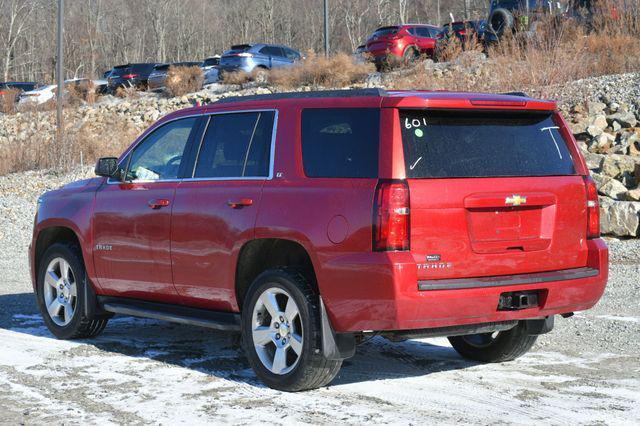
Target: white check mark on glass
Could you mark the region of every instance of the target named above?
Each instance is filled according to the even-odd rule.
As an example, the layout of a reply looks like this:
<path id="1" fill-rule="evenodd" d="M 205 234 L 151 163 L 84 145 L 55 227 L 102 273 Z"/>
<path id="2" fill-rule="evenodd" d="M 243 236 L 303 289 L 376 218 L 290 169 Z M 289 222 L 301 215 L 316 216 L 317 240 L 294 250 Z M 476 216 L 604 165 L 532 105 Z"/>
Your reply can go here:
<path id="1" fill-rule="evenodd" d="M 414 162 L 416 163 L 412 163 L 414 164 L 410 166 L 410 170 L 414 170 L 414 169 L 417 165 L 422 159 L 424 157 L 420 157 Z"/>

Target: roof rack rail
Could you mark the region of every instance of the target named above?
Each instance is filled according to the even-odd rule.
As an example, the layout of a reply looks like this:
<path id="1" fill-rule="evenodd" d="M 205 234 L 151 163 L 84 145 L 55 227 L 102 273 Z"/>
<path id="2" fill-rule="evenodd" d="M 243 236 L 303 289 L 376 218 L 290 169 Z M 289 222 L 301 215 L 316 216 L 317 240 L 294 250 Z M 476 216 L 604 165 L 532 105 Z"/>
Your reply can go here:
<path id="1" fill-rule="evenodd" d="M 519 91 L 512 91 L 514 92 L 510 92 L 502 93 L 502 95 L 516 96 L 521 97 L 529 97 L 525 92 Z"/>
<path id="2" fill-rule="evenodd" d="M 356 89 L 336 90 L 297 92 L 288 92 L 268 94 L 241 96 L 233 96 L 220 99 L 213 104 L 221 104 L 235 102 L 257 101 L 264 100 L 296 99 L 307 98 L 351 97 L 382 97 L 387 96 L 387 91 L 379 88 L 371 88 L 367 89 Z"/>

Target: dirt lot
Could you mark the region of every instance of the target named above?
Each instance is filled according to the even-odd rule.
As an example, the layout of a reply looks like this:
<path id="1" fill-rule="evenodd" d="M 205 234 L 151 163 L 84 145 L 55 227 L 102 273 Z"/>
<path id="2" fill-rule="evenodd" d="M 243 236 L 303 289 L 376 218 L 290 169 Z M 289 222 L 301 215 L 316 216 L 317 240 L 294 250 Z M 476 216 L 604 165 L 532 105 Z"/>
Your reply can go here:
<path id="1" fill-rule="evenodd" d="M 640 418 L 640 307 L 637 297 L 640 292 L 640 241 L 611 241 L 612 261 L 609 286 L 603 299 L 595 309 L 556 322 L 556 330 L 540 339 L 532 352 L 515 362 L 482 366 L 462 360 L 444 339 L 411 340 L 397 345 L 378 337 L 360 346 L 356 357 L 346 362 L 339 377 L 328 388 L 292 395 L 265 388 L 256 379 L 231 335 L 201 329 L 127 317 L 114 318 L 99 339 L 71 342 L 55 340 L 44 326 L 36 309 L 29 282 L 26 255 L 35 198 L 43 184 L 14 184 L 2 177 L 0 187 L 0 268 L 5 271 L 0 290 L 0 424 L 79 424 L 116 424 L 223 423 L 254 424 L 261 421 L 276 423 L 383 423 L 406 424 L 431 423 L 514 424 L 639 424 Z M 27 180 L 50 179 L 56 185 L 57 178 L 29 175 Z"/>

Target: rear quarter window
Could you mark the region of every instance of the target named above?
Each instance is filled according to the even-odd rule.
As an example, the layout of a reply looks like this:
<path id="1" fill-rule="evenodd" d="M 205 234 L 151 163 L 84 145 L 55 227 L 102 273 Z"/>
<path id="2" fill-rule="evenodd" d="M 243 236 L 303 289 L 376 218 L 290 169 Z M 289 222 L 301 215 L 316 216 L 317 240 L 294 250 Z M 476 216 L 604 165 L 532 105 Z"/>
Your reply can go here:
<path id="1" fill-rule="evenodd" d="M 572 157 L 566 143 L 550 113 L 461 112 L 451 112 L 427 110 L 405 110 L 400 112 L 400 116 L 405 159 L 406 173 L 408 178 L 502 177 L 517 176 L 556 176 L 576 174 Z"/>
<path id="2" fill-rule="evenodd" d="M 378 173 L 378 163 L 380 110 L 375 108 L 333 108 L 331 109 L 305 109 L 302 113 L 302 147 L 303 161 L 305 174 L 309 177 L 344 178 L 376 178 Z"/>

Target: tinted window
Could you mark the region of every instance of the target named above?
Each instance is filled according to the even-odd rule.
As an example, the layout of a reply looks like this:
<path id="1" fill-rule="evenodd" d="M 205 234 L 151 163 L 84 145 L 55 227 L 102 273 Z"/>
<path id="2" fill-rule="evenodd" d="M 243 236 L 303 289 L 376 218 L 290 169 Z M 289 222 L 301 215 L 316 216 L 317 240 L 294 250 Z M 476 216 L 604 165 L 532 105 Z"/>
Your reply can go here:
<path id="1" fill-rule="evenodd" d="M 208 58 L 206 59 L 205 59 L 202 66 L 212 66 L 219 65 L 220 61 L 220 58 Z"/>
<path id="2" fill-rule="evenodd" d="M 169 123 L 155 130 L 142 141 L 133 151 L 128 169 L 127 179 L 132 181 L 141 180 L 148 181 L 177 178 L 181 162 L 189 136 L 197 118 L 187 118 Z"/>
<path id="3" fill-rule="evenodd" d="M 430 30 L 428 27 L 416 27 L 416 35 L 419 37 L 423 37 L 428 38 L 432 37 Z"/>
<path id="4" fill-rule="evenodd" d="M 271 56 L 277 56 L 281 57 L 285 55 L 280 47 L 270 46 L 266 46 L 260 49 L 260 53 Z"/>
<path id="5" fill-rule="evenodd" d="M 287 58 L 294 61 L 299 60 L 301 57 L 301 55 L 297 52 L 292 49 L 288 48 L 283 48 L 284 51 Z"/>
<path id="6" fill-rule="evenodd" d="M 378 37 L 392 35 L 396 34 L 399 30 L 399 27 L 394 26 L 392 27 L 383 27 L 378 29 L 373 33 L 372 37 Z"/>
<path id="7" fill-rule="evenodd" d="M 514 113 L 409 111 L 402 111 L 400 116 L 404 148 L 407 178 L 424 178 L 526 176 L 568 175 L 575 174 L 572 158 L 566 144 L 550 114 Z"/>
<path id="8" fill-rule="evenodd" d="M 414 36 L 417 36 L 416 28 L 414 27 L 410 27 L 406 30 L 410 35 Z"/>
<path id="9" fill-rule="evenodd" d="M 200 178 L 233 177 L 265 177 L 269 176 L 270 151 L 274 118 L 274 112 L 270 111 L 260 112 L 227 114 L 211 115 L 198 157 L 194 177 Z"/>
<path id="10" fill-rule="evenodd" d="M 304 169 L 307 176 L 314 177 L 343 177 L 361 178 L 378 177 L 379 123 L 379 109 L 351 109 L 341 108 L 339 109 L 305 109 L 302 114 L 302 145 Z"/>

